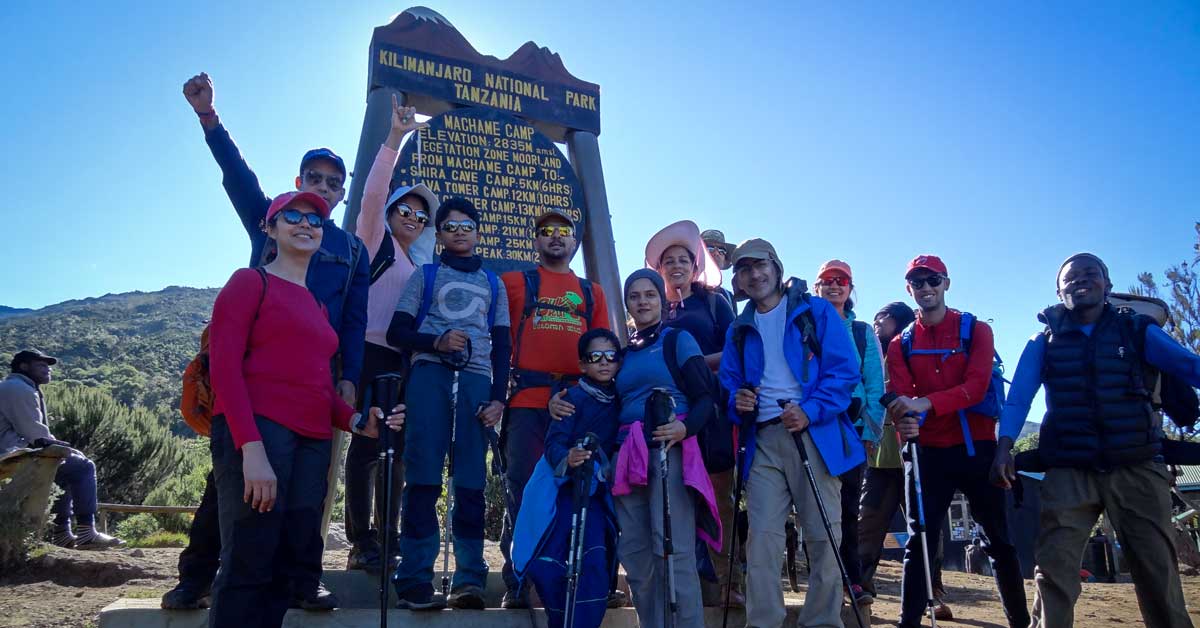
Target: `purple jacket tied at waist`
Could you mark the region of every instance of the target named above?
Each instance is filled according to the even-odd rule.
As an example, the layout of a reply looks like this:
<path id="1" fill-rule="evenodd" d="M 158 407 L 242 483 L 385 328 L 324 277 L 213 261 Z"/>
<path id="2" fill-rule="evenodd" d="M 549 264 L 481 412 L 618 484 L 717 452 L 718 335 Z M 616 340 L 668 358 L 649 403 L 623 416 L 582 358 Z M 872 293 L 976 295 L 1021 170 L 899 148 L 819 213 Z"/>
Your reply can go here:
<path id="1" fill-rule="evenodd" d="M 682 475 L 685 486 L 693 490 L 704 502 L 707 508 L 697 508 L 696 534 L 714 551 L 721 552 L 723 534 L 714 491 L 703 461 L 696 437 L 692 436 L 682 441 Z M 619 450 L 616 462 L 612 495 L 619 496 L 631 494 L 634 486 L 646 486 L 648 481 L 649 451 L 645 438 L 628 438 L 623 434 L 624 441 Z M 643 428 L 641 420 L 621 427 L 619 431 L 640 434 Z M 677 418 L 682 422 L 685 417 L 681 415 Z"/>

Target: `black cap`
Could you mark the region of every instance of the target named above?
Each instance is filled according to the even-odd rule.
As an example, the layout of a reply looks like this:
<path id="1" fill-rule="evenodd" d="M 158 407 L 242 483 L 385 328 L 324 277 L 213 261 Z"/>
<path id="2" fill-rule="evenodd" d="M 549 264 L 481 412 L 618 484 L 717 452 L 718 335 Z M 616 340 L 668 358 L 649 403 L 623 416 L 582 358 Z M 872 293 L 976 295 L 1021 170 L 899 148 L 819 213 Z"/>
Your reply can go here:
<path id="1" fill-rule="evenodd" d="M 332 162 L 338 169 L 345 179 L 347 172 L 344 162 L 341 157 L 328 148 L 317 148 L 306 152 L 302 158 L 300 168 L 301 173 L 303 173 L 306 165 L 312 161 L 322 159 Z"/>
<path id="2" fill-rule="evenodd" d="M 37 361 L 43 361 L 50 365 L 55 365 L 58 361 L 55 357 L 50 356 L 36 349 L 27 349 L 19 352 L 14 355 L 10 364 L 10 369 L 16 371 L 19 364 Z"/>

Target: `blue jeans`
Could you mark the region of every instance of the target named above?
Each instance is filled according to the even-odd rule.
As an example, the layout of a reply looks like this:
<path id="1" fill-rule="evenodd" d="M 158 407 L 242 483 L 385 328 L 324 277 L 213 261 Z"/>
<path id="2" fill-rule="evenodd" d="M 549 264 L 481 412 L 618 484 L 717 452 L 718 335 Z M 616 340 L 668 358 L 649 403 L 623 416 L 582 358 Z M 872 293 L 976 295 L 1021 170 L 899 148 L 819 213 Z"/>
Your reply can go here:
<path id="1" fill-rule="evenodd" d="M 406 392 L 407 416 L 404 456 L 406 483 L 403 495 L 400 543 L 401 561 L 393 577 L 395 589 L 400 596 L 411 589 L 430 587 L 440 544 L 436 505 L 442 491 L 442 474 L 450 444 L 450 400 L 453 372 L 442 364 L 418 361 L 413 367 Z M 484 588 L 489 567 L 483 557 L 485 462 L 487 439 L 484 428 L 476 415 L 477 406 L 489 399 L 490 379 L 484 375 L 463 371 L 459 375 L 454 442 L 454 477 L 451 488 L 454 492 L 454 508 L 451 513 L 456 569 L 453 579 L 453 589 L 471 585 Z"/>
<path id="2" fill-rule="evenodd" d="M 72 449 L 68 457 L 64 458 L 56 473 L 55 482 L 63 491 L 52 506 L 55 525 L 66 526 L 73 515 L 79 525 L 93 525 L 97 508 L 96 472 L 94 463 L 80 452 Z"/>
<path id="3" fill-rule="evenodd" d="M 240 626 L 275 628 L 281 625 L 289 604 L 293 586 L 302 591 L 314 590 L 320 577 L 323 542 L 320 532 L 322 509 L 327 486 L 326 475 L 331 458 L 331 441 L 303 437 L 281 425 L 261 416 L 254 417 L 269 461 L 277 480 L 276 503 L 268 513 L 255 512 L 243 499 L 244 491 L 243 459 L 241 449 L 235 448 L 225 417 L 218 415 L 213 420 L 210 445 L 217 493 L 221 548 L 220 568 L 213 584 L 212 605 L 209 614 L 209 628 Z"/>
<path id="4" fill-rule="evenodd" d="M 500 546 L 505 561 L 501 572 L 507 588 L 511 591 L 516 590 L 518 585 L 511 563 L 511 547 L 516 519 L 520 509 L 523 493 L 537 463 L 543 455 L 545 438 L 551 418 L 547 409 L 510 408 L 505 418 L 504 433 L 504 448 L 507 465 L 505 480 L 506 486 L 506 508 Z"/>

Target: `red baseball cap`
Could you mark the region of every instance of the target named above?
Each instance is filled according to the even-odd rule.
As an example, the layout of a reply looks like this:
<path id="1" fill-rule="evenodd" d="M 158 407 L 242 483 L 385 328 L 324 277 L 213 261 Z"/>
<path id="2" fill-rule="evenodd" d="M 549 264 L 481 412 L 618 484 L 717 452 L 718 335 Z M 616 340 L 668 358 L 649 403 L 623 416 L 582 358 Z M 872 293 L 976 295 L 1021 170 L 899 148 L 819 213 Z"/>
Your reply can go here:
<path id="1" fill-rule="evenodd" d="M 297 203 L 304 202 L 311 204 L 324 219 L 328 219 L 330 214 L 330 209 L 326 201 L 317 194 L 310 192 L 293 191 L 278 195 L 272 201 L 264 218 L 268 223 L 277 213 L 290 206 Z"/>
<path id="2" fill-rule="evenodd" d="M 923 269 L 939 274 L 948 276 L 947 268 L 944 262 L 938 257 L 934 255 L 922 254 L 914 258 L 908 265 L 905 276 L 906 278 L 916 270 Z"/>
<path id="3" fill-rule="evenodd" d="M 840 272 L 852 281 L 853 278 L 850 266 L 846 262 L 836 259 L 832 259 L 822 264 L 816 273 L 819 280 L 832 271 Z"/>

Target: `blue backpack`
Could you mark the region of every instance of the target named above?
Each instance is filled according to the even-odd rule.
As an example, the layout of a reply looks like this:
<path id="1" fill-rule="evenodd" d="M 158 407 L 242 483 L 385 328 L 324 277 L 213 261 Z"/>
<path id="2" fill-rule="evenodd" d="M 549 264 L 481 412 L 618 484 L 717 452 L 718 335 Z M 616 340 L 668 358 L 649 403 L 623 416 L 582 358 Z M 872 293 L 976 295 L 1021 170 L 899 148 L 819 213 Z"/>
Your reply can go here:
<path id="1" fill-rule="evenodd" d="M 994 351 L 992 370 L 988 388 L 984 397 L 979 403 L 958 412 L 968 455 L 974 457 L 975 451 L 967 417 L 968 411 L 998 420 L 1005 401 L 1005 384 L 1003 362 L 998 353 Z M 952 355 L 960 353 L 969 356 L 977 317 L 968 312 L 961 312 L 959 343 L 956 349 L 913 349 L 913 334 L 916 322 L 912 323 L 901 333 L 901 344 L 902 354 L 907 365 L 911 366 L 910 355 L 937 355 L 943 363 Z"/>
<path id="2" fill-rule="evenodd" d="M 428 314 L 432 303 L 432 294 L 437 272 L 440 264 L 436 263 L 422 265 L 423 285 L 421 300 L 415 319 L 414 329 L 419 330 L 422 323 Z M 487 317 L 489 332 L 495 325 L 498 294 L 500 289 L 498 276 L 486 269 L 482 269 L 487 277 L 490 287 L 491 294 Z"/>

